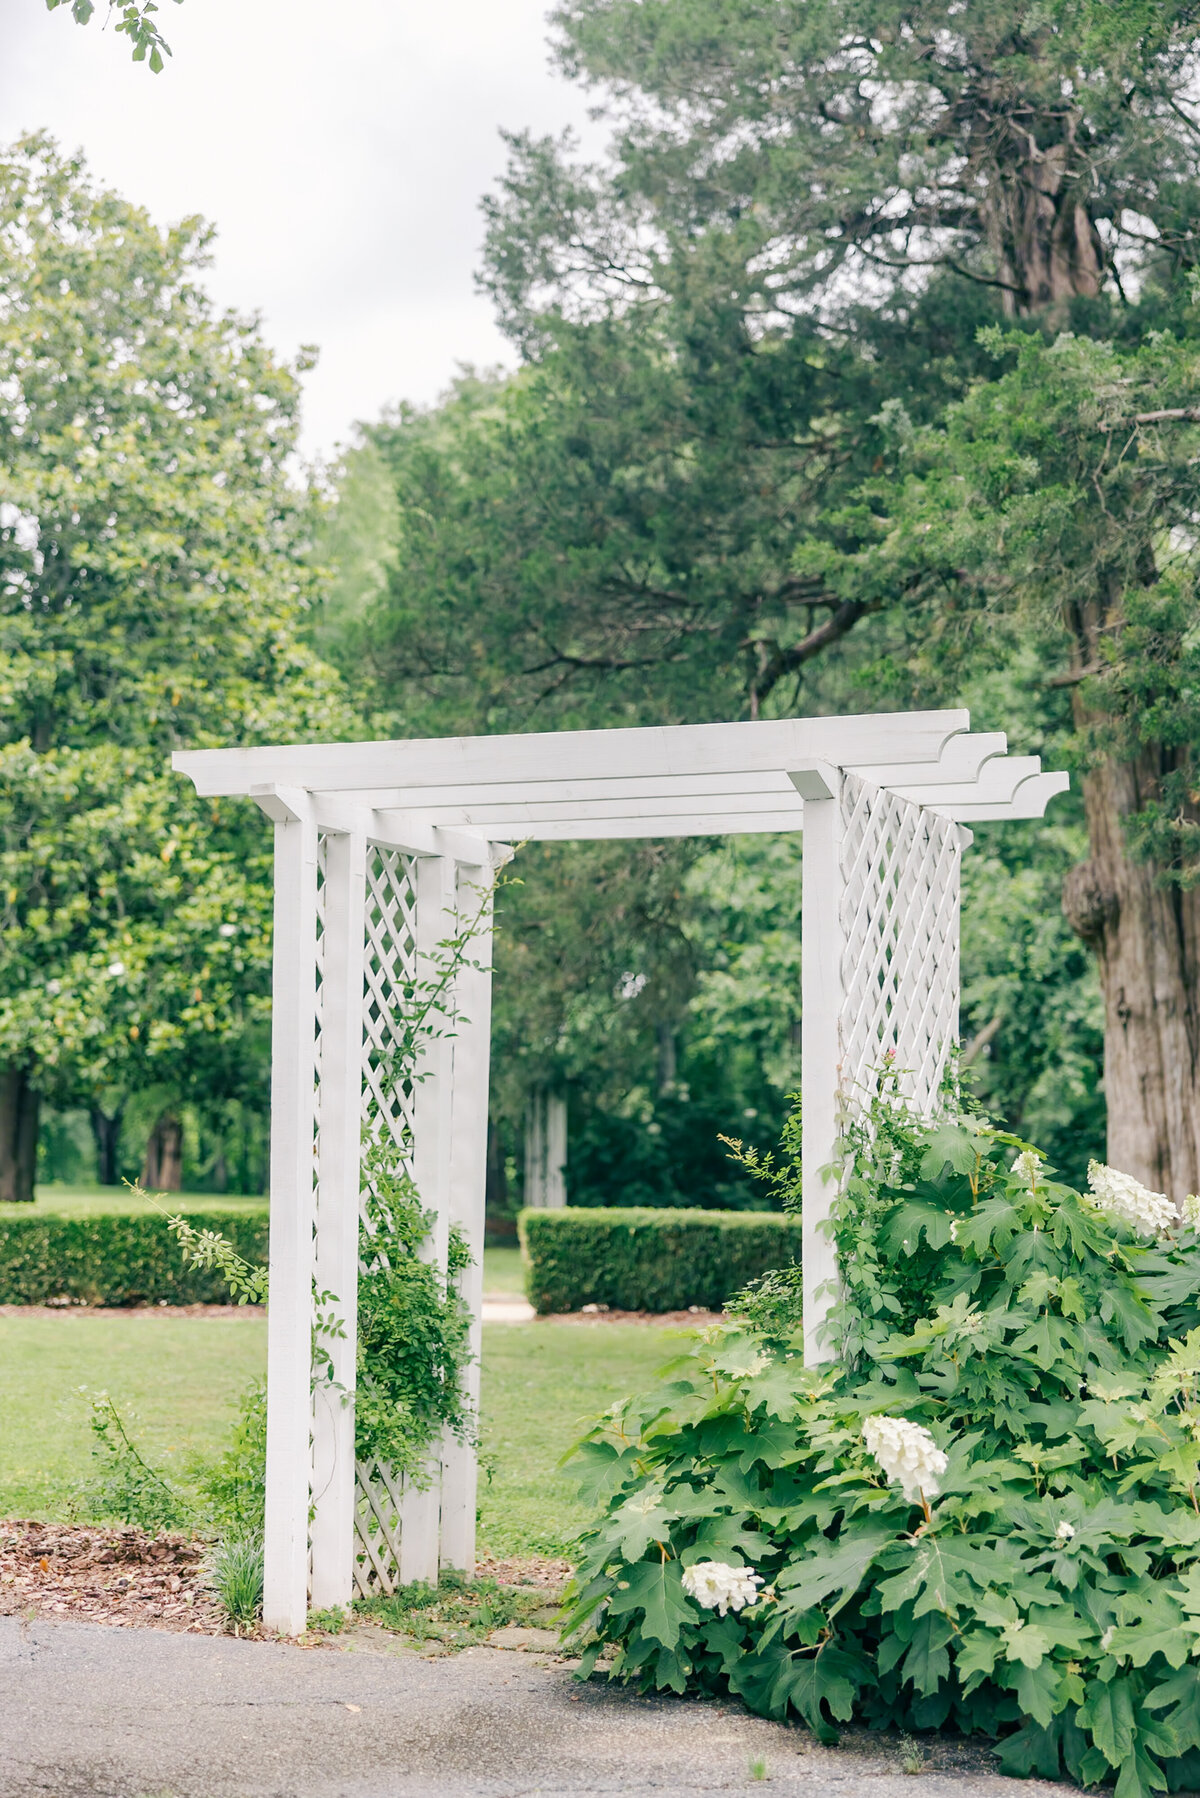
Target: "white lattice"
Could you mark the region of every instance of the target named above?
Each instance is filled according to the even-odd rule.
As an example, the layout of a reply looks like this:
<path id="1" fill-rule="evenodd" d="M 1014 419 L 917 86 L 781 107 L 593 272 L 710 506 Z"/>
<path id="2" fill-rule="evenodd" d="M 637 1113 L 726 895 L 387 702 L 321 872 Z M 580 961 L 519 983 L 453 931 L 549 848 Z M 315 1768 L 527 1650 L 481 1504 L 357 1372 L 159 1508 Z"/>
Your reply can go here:
<path id="1" fill-rule="evenodd" d="M 394 1080 L 392 1069 L 411 1058 L 404 1055 L 405 1016 L 409 1015 L 418 978 L 416 924 L 417 902 L 414 859 L 397 850 L 368 845 L 366 873 L 364 994 L 363 1129 L 366 1143 L 387 1138 L 410 1161 L 414 1124 L 414 1094 L 411 1080 Z M 379 1461 L 355 1464 L 355 1586 L 362 1596 L 379 1591 L 391 1593 L 399 1582 L 402 1483 Z"/>
<path id="2" fill-rule="evenodd" d="M 312 1133 L 312 1167 L 313 1203 L 311 1208 L 315 1259 L 315 1240 L 318 1227 L 323 1023 L 324 1001 L 324 961 L 326 910 L 326 837 L 319 833 L 317 841 L 315 944 L 316 948 L 313 1054 L 313 1078 L 315 1093 Z M 317 1471 L 312 1459 L 313 1440 L 310 1435 L 310 1459 L 309 1484 L 310 1496 L 316 1489 Z M 309 1558 L 309 1582 L 311 1587 L 312 1571 L 310 1543 Z"/>
<path id="3" fill-rule="evenodd" d="M 844 1093 L 862 1101 L 886 1062 L 896 1068 L 902 1093 L 927 1115 L 935 1109 L 948 1055 L 958 1033 L 960 840 L 958 826 L 849 773 L 843 778 L 841 858 L 842 1003 L 839 1023 L 841 1078 Z"/>
<path id="4" fill-rule="evenodd" d="M 353 1574 L 356 1591 L 361 1598 L 380 1593 L 391 1595 L 400 1583 L 400 1557 L 402 1486 L 383 1463 L 373 1459 L 369 1464 L 355 1462 L 355 1538 Z"/>

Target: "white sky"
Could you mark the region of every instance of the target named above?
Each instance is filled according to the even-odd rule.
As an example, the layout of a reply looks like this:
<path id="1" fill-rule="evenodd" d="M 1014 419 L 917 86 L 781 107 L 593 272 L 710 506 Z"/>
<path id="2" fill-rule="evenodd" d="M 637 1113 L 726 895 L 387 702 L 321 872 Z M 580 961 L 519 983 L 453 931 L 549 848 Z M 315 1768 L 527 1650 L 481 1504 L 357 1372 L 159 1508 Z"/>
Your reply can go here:
<path id="1" fill-rule="evenodd" d="M 222 304 L 262 313 L 267 340 L 288 356 L 303 342 L 319 345 L 321 361 L 306 379 L 305 450 L 328 455 L 357 419 L 374 417 L 390 399 L 432 400 L 461 363 L 513 362 L 512 352 L 491 321 L 489 302 L 473 288 L 482 228 L 477 202 L 505 165 L 499 127 L 555 131 L 570 123 L 590 138 L 585 97 L 549 71 L 544 0 L 356 0 L 355 5 L 316 0 L 160 0 L 164 31 L 174 53 L 161 75 L 132 64 L 126 40 L 99 28 L 105 0 L 86 29 L 73 24 L 67 6 L 48 14 L 42 0 L 0 0 L 0 141 L 46 127 L 69 149 L 82 148 L 96 174 L 164 222 L 200 212 L 219 227 L 208 287 Z"/>

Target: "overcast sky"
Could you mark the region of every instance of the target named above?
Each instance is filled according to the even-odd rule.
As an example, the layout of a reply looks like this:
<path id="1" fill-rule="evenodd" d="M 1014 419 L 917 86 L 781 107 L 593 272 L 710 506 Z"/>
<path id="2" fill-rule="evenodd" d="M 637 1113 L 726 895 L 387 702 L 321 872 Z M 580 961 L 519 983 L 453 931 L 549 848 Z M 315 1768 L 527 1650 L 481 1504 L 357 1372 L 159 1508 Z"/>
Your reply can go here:
<path id="1" fill-rule="evenodd" d="M 303 342 L 319 346 L 320 364 L 306 377 L 305 448 L 328 455 L 357 419 L 373 417 L 391 399 L 433 400 L 461 362 L 513 361 L 472 281 L 482 235 L 478 199 L 504 166 L 499 127 L 557 131 L 569 123 L 587 131 L 586 99 L 548 69 L 544 0 L 360 0 L 344 7 L 317 0 L 161 0 L 162 26 L 175 54 L 159 76 L 132 64 L 125 40 L 99 29 L 104 0 L 88 28 L 75 26 L 66 5 L 49 14 L 42 0 L 0 0 L 0 139 L 47 127 L 68 149 L 82 148 L 96 173 L 165 222 L 198 211 L 219 227 L 209 287 L 220 302 L 262 314 L 269 342 L 289 356 Z"/>

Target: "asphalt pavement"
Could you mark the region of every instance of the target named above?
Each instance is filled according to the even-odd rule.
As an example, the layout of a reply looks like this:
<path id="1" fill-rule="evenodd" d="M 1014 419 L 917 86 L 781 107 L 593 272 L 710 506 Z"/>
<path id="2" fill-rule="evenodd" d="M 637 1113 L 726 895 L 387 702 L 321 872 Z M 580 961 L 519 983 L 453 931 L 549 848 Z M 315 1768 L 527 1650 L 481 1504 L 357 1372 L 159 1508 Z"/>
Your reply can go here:
<path id="1" fill-rule="evenodd" d="M 531 1798 L 553 1794 L 693 1798 L 719 1793 L 735 1798 L 852 1798 L 1063 1798 L 1064 1786 L 1003 1778 L 981 1746 L 943 1741 L 921 1743 L 924 1765 L 906 1773 L 901 1742 L 854 1731 L 835 1749 L 820 1748 L 805 1731 L 755 1719 L 735 1704 L 641 1697 L 594 1681 L 580 1687 L 556 1658 L 488 1646 L 435 1660 L 396 1650 L 380 1632 L 363 1632 L 344 1646 L 317 1647 L 9 1617 L 0 1619 L 0 1798 Z"/>

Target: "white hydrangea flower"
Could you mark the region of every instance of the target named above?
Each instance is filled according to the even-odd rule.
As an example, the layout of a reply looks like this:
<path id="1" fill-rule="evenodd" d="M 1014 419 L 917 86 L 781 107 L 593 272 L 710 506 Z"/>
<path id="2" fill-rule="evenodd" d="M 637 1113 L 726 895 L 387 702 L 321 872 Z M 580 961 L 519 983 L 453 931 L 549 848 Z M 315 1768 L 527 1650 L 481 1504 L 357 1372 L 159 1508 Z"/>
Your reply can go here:
<path id="1" fill-rule="evenodd" d="M 862 1434 L 868 1452 L 881 1466 L 889 1482 L 900 1484 L 905 1498 L 912 1502 L 923 1496 L 927 1499 L 938 1494 L 940 1480 L 948 1465 L 947 1455 L 938 1448 L 930 1432 L 925 1428 L 906 1419 L 886 1416 L 874 1416 L 865 1421 Z"/>
<path id="2" fill-rule="evenodd" d="M 1183 1227 L 1192 1230 L 1200 1230 L 1200 1195 L 1190 1194 L 1185 1197 L 1181 1209 Z"/>
<path id="3" fill-rule="evenodd" d="M 957 1236 L 959 1220 L 956 1216 L 951 1222 L 949 1229 L 949 1238 L 952 1243 L 957 1243 Z"/>
<path id="4" fill-rule="evenodd" d="M 717 1610 L 722 1617 L 730 1610 L 736 1612 L 757 1600 L 757 1587 L 763 1583 L 763 1578 L 752 1569 L 713 1561 L 703 1561 L 684 1569 L 682 1580 L 683 1590 L 704 1608 Z"/>
<path id="5" fill-rule="evenodd" d="M 1178 1220 L 1176 1209 L 1164 1194 L 1151 1191 L 1130 1176 L 1093 1160 L 1088 1165 L 1088 1184 L 1098 1205 L 1111 1215 L 1129 1224 L 1135 1232 L 1148 1236 L 1159 1236 L 1172 1229 Z"/>
<path id="6" fill-rule="evenodd" d="M 1064 1519 L 1058 1524 L 1055 1535 L 1056 1542 L 1061 1546 L 1065 1546 L 1076 1534 L 1075 1527 Z"/>
<path id="7" fill-rule="evenodd" d="M 1017 1155 L 1012 1166 L 1012 1172 L 1020 1181 L 1031 1189 L 1036 1187 L 1044 1162 L 1043 1157 L 1035 1150 L 1026 1150 Z"/>

